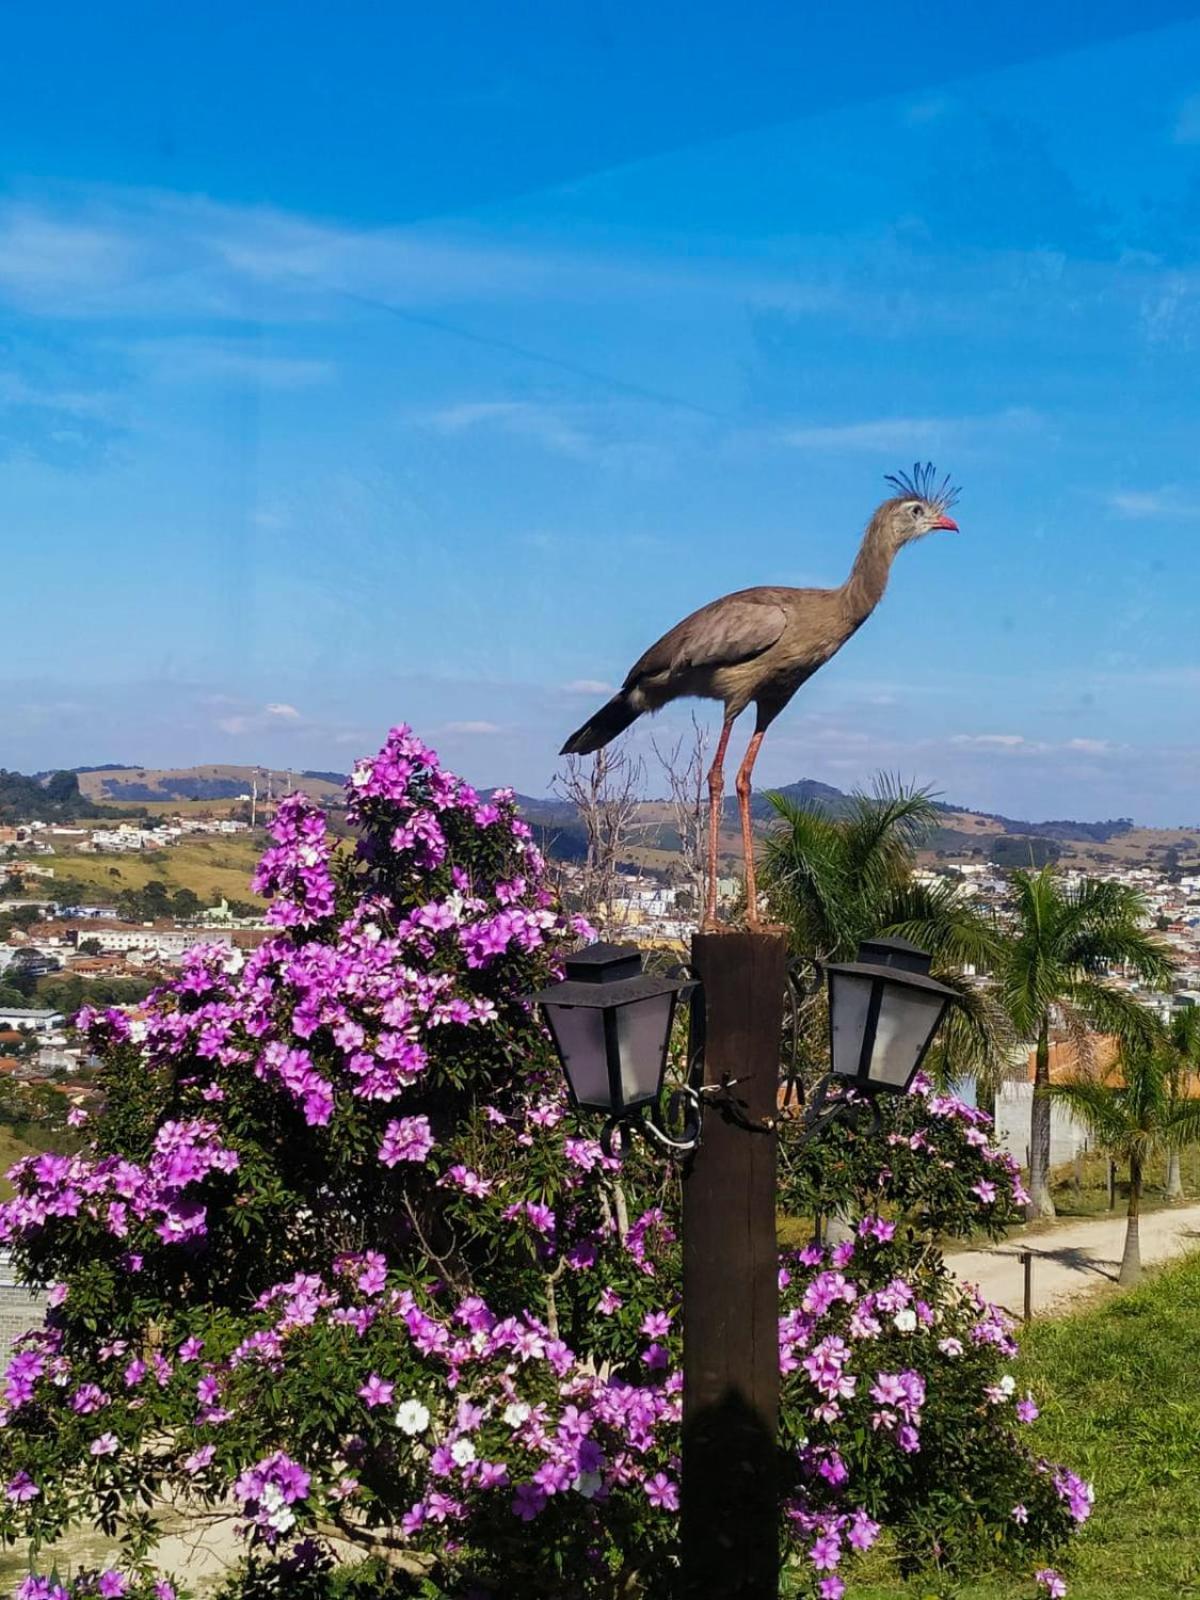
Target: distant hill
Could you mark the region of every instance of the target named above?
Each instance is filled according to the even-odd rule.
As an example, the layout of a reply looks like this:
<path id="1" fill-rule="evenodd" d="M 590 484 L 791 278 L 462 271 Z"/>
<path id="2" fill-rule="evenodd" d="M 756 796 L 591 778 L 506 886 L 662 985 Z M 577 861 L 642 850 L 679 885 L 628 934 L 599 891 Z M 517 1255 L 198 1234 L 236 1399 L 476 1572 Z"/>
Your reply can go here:
<path id="1" fill-rule="evenodd" d="M 174 800 L 229 801 L 250 793 L 257 769 L 260 798 L 266 796 L 266 768 L 231 764 L 217 764 L 165 769 L 109 765 L 78 770 L 79 786 L 87 798 L 97 802 L 144 803 Z M 290 774 L 291 788 L 302 787 L 315 798 L 326 801 L 342 799 L 344 778 L 340 774 L 307 772 Z M 276 797 L 288 791 L 289 774 L 272 768 L 271 784 Z"/>
<path id="2" fill-rule="evenodd" d="M 73 772 L 63 771 L 31 776 L 0 769 L 0 823 L 11 824 L 22 821 L 69 821 L 99 815 L 99 808 L 81 790 L 78 778 Z"/>
<path id="3" fill-rule="evenodd" d="M 922 855 L 928 860 L 970 858 L 1011 866 L 1057 860 L 1085 866 L 1158 862 L 1168 866 L 1193 863 L 1200 857 L 1200 829 L 1147 829 L 1124 817 L 1091 822 L 1068 819 L 1026 821 L 937 801 L 939 824 Z M 167 769 L 108 763 L 66 771 L 25 776 L 0 770 L 0 821 L 79 819 L 105 814 L 100 808 L 123 803 L 134 807 L 171 801 L 228 802 L 249 793 L 257 770 L 259 798 L 266 798 L 266 768 L 232 764 L 212 764 Z M 560 798 L 517 794 L 516 802 L 544 853 L 565 860 L 582 860 L 588 846 L 583 825 L 572 804 Z M 680 846 L 669 807 L 662 801 L 646 801 L 639 809 L 630 857 L 663 869 Z M 851 796 L 831 785 L 804 777 L 776 789 L 794 803 L 813 804 L 834 815 L 845 814 Z M 290 774 L 290 787 L 302 788 L 327 805 L 341 805 L 346 777 L 337 771 L 308 769 Z M 728 796 L 725 804 L 721 854 L 734 859 L 740 852 L 735 798 Z M 751 810 L 760 829 L 774 816 L 766 790 L 755 793 Z M 288 791 L 289 773 L 275 769 L 270 778 L 275 797 Z"/>

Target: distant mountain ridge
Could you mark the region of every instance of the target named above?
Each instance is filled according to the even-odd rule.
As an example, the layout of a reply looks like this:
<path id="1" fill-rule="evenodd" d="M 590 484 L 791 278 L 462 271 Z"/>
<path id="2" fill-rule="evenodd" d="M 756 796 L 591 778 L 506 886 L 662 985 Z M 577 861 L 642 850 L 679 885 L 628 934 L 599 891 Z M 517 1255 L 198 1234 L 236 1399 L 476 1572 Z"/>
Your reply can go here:
<path id="1" fill-rule="evenodd" d="M 344 801 L 345 775 L 332 770 L 291 771 L 230 763 L 158 769 L 108 762 L 57 773 L 0 773 L 0 821 L 102 816 L 102 806 L 143 806 L 173 801 L 227 803 L 249 794 L 256 778 L 260 801 L 300 787 L 335 811 Z M 1200 829 L 1142 829 L 1127 817 L 1088 822 L 1070 819 L 1022 820 L 935 800 L 939 824 L 922 853 L 925 860 L 979 859 L 1000 867 L 1027 866 L 1058 860 L 1088 867 L 1153 861 L 1194 861 L 1200 854 Z M 540 797 L 518 793 L 515 800 L 543 852 L 565 861 L 585 858 L 588 840 L 583 822 L 570 801 L 554 796 Z M 658 872 L 668 871 L 680 844 L 668 803 L 649 799 L 640 806 L 630 834 L 628 861 Z M 836 816 L 845 813 L 853 799 L 845 790 L 805 777 L 774 789 L 793 802 L 817 806 Z M 723 816 L 722 856 L 735 861 L 740 853 L 734 796 L 727 796 Z M 759 829 L 774 816 L 767 787 L 756 793 L 751 807 Z"/>
<path id="2" fill-rule="evenodd" d="M 1071 843 L 1104 842 L 1134 829 L 1135 824 L 1130 817 L 1093 822 L 1068 820 L 1028 821 L 935 800 L 934 808 L 944 816 L 978 818 L 997 824 L 1007 833 L 1048 838 Z M 850 804 L 851 796 L 845 792 L 816 780 L 802 779 L 794 783 L 754 794 L 751 804 L 752 816 L 768 819 L 774 813 L 768 795 L 774 791 L 795 804 L 817 802 L 835 814 L 841 812 Z M 736 801 L 727 798 L 726 815 L 736 815 Z"/>

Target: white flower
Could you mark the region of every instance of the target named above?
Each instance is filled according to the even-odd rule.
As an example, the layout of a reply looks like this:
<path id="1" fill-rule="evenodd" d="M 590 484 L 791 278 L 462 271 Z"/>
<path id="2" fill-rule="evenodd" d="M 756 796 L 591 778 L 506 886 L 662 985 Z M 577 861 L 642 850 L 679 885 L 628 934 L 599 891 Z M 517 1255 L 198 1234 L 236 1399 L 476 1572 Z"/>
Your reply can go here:
<path id="1" fill-rule="evenodd" d="M 595 1472 L 584 1472 L 577 1478 L 574 1486 L 584 1498 L 590 1500 L 596 1495 L 602 1486 L 603 1481 L 601 1475 Z"/>
<path id="2" fill-rule="evenodd" d="M 510 1428 L 514 1429 L 520 1426 L 529 1418 L 531 1411 L 529 1405 L 522 1402 L 512 1402 L 505 1409 L 503 1413 L 503 1420 Z"/>
<path id="3" fill-rule="evenodd" d="M 466 1438 L 461 1438 L 453 1442 L 450 1448 L 451 1457 L 457 1466 L 463 1467 L 476 1459 L 476 1449 L 470 1440 Z"/>
<path id="4" fill-rule="evenodd" d="M 295 1523 L 295 1516 L 277 1485 L 268 1483 L 259 1497 L 259 1504 L 266 1517 L 267 1524 L 276 1531 L 282 1533 L 287 1532 Z"/>
<path id="5" fill-rule="evenodd" d="M 916 1312 L 909 1308 L 904 1308 L 895 1314 L 893 1321 L 894 1326 L 899 1332 L 908 1333 L 915 1331 L 917 1324 Z"/>
<path id="6" fill-rule="evenodd" d="M 1006 1374 L 1000 1378 L 998 1387 L 1003 1391 L 1006 1396 L 1010 1396 L 1014 1393 L 1016 1386 L 1015 1378 L 1010 1375 Z"/>
<path id="7" fill-rule="evenodd" d="M 466 900 L 460 890 L 454 889 L 445 898 L 443 904 L 453 917 L 456 924 L 462 922 L 466 908 Z"/>
<path id="8" fill-rule="evenodd" d="M 139 1043 L 144 1042 L 147 1036 L 147 1028 L 144 1019 L 133 1019 L 130 1024 L 130 1038 L 132 1042 Z"/>
<path id="9" fill-rule="evenodd" d="M 424 1404 L 414 1398 L 410 1398 L 402 1403 L 396 1413 L 396 1426 L 411 1437 L 425 1431 L 430 1421 L 430 1412 Z"/>
<path id="10" fill-rule="evenodd" d="M 223 970 L 226 974 L 235 975 L 240 972 L 245 963 L 245 957 L 240 949 L 234 948 L 221 964 Z"/>

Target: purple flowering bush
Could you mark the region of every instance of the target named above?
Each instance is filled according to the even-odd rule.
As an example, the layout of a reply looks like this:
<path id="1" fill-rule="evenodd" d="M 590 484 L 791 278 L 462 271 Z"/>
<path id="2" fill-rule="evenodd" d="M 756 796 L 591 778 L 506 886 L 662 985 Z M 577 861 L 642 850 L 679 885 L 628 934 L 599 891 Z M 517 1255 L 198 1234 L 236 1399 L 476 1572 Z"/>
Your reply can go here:
<path id="1" fill-rule="evenodd" d="M 171 1583 L 150 1570 L 160 1504 L 229 1511 L 246 1542 L 249 1561 L 227 1596 L 414 1593 L 561 1600 L 673 1593 L 679 1488 L 680 1379 L 676 1176 L 636 1149 L 609 1158 L 570 1108 L 547 1041 L 522 998 L 556 974 L 561 949 L 591 931 L 559 913 L 511 796 L 480 798 L 403 727 L 349 779 L 351 841 L 337 840 L 303 795 L 282 804 L 255 883 L 272 901 L 273 936 L 249 956 L 199 949 L 135 1020 L 116 1011 L 79 1018 L 103 1058 L 107 1106 L 84 1150 L 19 1163 L 0 1229 L 22 1274 L 50 1290 L 46 1322 L 21 1339 L 0 1381 L 0 1533 L 38 1552 L 82 1519 L 123 1540 L 123 1562 L 64 1589 L 33 1576 L 23 1600 L 101 1593 L 170 1600 Z M 1037 1410 L 1002 1371 L 1014 1348 L 1004 1314 L 956 1291 L 929 1246 L 929 1226 L 970 1210 L 999 1225 L 1014 1199 L 1014 1173 L 991 1150 L 977 1115 L 943 1097 L 894 1112 L 884 1158 L 844 1135 L 833 1156 L 842 1196 L 870 1197 L 853 1241 L 791 1254 L 781 1263 L 784 1499 L 780 1532 L 805 1592 L 837 1600 L 847 1565 L 886 1528 L 908 1561 L 987 1543 L 1027 1565 L 1046 1559 L 1091 1506 L 1087 1489 L 1023 1442 Z M 797 1156 L 788 1183 L 824 1183 Z"/>

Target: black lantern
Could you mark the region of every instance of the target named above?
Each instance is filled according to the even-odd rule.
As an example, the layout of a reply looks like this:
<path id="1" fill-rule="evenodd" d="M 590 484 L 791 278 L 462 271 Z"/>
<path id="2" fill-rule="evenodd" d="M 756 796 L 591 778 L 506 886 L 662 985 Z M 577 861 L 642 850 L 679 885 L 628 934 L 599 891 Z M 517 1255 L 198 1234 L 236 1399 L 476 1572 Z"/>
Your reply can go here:
<path id="1" fill-rule="evenodd" d="M 528 997 L 542 1008 L 563 1066 L 572 1099 L 578 1107 L 605 1113 L 617 1123 L 638 1109 L 656 1103 L 662 1088 L 677 994 L 683 981 L 643 974 L 641 952 L 635 947 L 598 942 L 566 958 L 564 980 Z"/>
<path id="2" fill-rule="evenodd" d="M 870 1091 L 906 1092 L 916 1074 L 951 1003 L 959 997 L 953 989 L 930 977 L 931 956 L 904 939 L 880 938 L 862 942 L 855 963 L 827 963 L 833 1081 Z"/>

